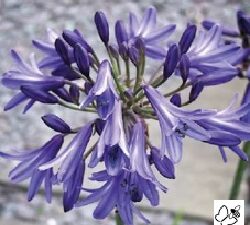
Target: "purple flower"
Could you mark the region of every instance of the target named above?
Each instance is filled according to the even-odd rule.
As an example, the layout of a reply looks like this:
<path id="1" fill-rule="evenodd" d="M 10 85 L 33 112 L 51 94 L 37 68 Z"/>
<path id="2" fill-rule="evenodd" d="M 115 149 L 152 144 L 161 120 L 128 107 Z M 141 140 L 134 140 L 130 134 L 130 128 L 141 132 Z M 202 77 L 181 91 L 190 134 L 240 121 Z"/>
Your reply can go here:
<path id="1" fill-rule="evenodd" d="M 33 55 L 30 56 L 31 66 L 23 61 L 16 51 L 12 50 L 11 55 L 15 65 L 13 69 L 4 74 L 1 81 L 3 85 L 8 88 L 23 91 L 17 94 L 6 104 L 5 109 L 6 110 L 12 109 L 29 98 L 33 98 L 29 102 L 27 106 L 25 107 L 24 112 L 26 112 L 33 104 L 35 100 L 47 103 L 56 103 L 58 99 L 47 91 L 54 91 L 64 86 L 64 77 L 55 77 L 46 75 L 45 76 L 37 66 Z"/>
<path id="2" fill-rule="evenodd" d="M 98 141 L 97 146 L 97 157 L 100 159 L 105 151 L 106 147 L 110 147 L 118 145 L 124 154 L 128 156 L 129 154 L 127 142 L 123 126 L 121 103 L 120 101 L 115 101 L 114 109 L 107 119 L 104 127 Z"/>
<path id="3" fill-rule="evenodd" d="M 206 31 L 201 31 L 196 37 L 193 42 L 191 47 L 187 50 L 186 54 L 190 63 L 189 78 L 192 81 L 200 81 L 207 85 L 213 85 L 223 83 L 229 81 L 238 75 L 239 71 L 235 65 L 241 60 L 244 54 L 240 48 L 237 44 L 233 43 L 229 45 L 223 44 L 221 27 L 218 25 L 214 25 L 210 30 Z"/>
<path id="4" fill-rule="evenodd" d="M 196 25 L 188 25 L 186 29 L 183 33 L 183 34 L 179 43 L 179 47 L 180 47 L 181 54 L 185 54 L 188 50 L 192 44 L 196 34 L 197 29 Z"/>
<path id="5" fill-rule="evenodd" d="M 62 135 L 57 135 L 53 137 L 53 138 L 40 148 L 32 151 L 28 151 L 20 153 L 11 154 L 0 152 L 0 157 L 8 159 L 22 161 L 8 174 L 11 180 L 18 183 L 31 177 L 28 193 L 28 199 L 30 202 L 38 191 L 43 181 L 45 186 L 45 193 L 47 202 L 51 202 L 52 192 L 52 182 L 54 178 L 53 172 L 50 168 L 40 172 L 39 168 L 41 165 L 54 159 L 57 153 L 60 149 L 63 143 L 64 139 Z"/>
<path id="6" fill-rule="evenodd" d="M 165 57 L 165 50 L 160 47 L 159 44 L 161 41 L 165 40 L 174 32 L 175 28 L 173 24 L 165 26 L 160 29 L 156 28 L 156 10 L 153 6 L 145 10 L 142 20 L 137 19 L 139 18 L 134 14 L 130 12 L 129 19 L 129 23 L 127 29 L 123 23 L 124 22 L 119 22 L 122 26 L 116 26 L 116 34 L 117 40 L 119 47 L 123 42 L 127 42 L 127 46 L 130 46 L 134 39 L 139 37 L 143 40 L 145 47 L 145 54 L 149 57 L 156 59 L 161 59 Z"/>
<path id="7" fill-rule="evenodd" d="M 110 65 L 108 61 L 104 60 L 101 64 L 98 71 L 96 83 L 94 84 L 93 88 L 89 91 L 88 95 L 85 100 L 81 104 L 81 108 L 85 108 L 86 107 L 95 100 L 96 100 L 97 104 L 97 108 L 100 118 L 105 119 L 110 115 L 114 107 L 116 99 L 118 99 L 118 96 L 115 89 L 112 78 Z"/>
<path id="8" fill-rule="evenodd" d="M 67 211 L 71 210 L 78 199 L 83 181 L 83 179 L 85 168 L 85 163 L 83 160 L 83 155 L 85 151 L 91 135 L 93 126 L 92 123 L 88 123 L 88 124 L 81 128 L 79 131 L 63 152 L 59 153 L 54 159 L 41 165 L 39 169 L 43 171 L 44 170 L 51 168 L 59 164 L 60 165 L 57 171 L 56 178 L 59 183 L 63 183 L 64 189 L 64 210 Z"/>
<path id="9" fill-rule="evenodd" d="M 33 40 L 33 45 L 39 50 L 43 53 L 45 54 L 45 56 L 39 63 L 39 68 L 57 68 L 64 65 L 63 59 L 58 54 L 55 48 L 55 45 L 54 45 L 57 38 L 59 38 L 58 34 L 56 34 L 53 30 L 49 29 L 47 31 L 47 36 L 48 40 L 47 42 L 39 40 Z"/>
<path id="10" fill-rule="evenodd" d="M 34 55 L 31 55 L 30 59 L 31 61 L 31 65 L 25 63 L 21 58 L 16 51 L 12 50 L 11 55 L 15 65 L 15 67 L 13 70 L 6 72 L 8 73 L 3 74 L 2 80 L 2 84 L 8 88 L 13 89 L 20 89 L 21 86 L 30 85 L 34 86 L 39 89 L 44 90 L 54 90 L 59 88 L 63 86 L 64 84 L 64 79 L 61 77 L 56 77 L 45 75 L 41 72 L 41 71 L 37 66 L 34 57 Z"/>
<path id="11" fill-rule="evenodd" d="M 97 13 L 96 11 L 95 18 L 95 22 L 98 33 L 101 40 L 106 44 L 109 42 L 109 26 L 107 20 L 107 19 L 104 13 L 100 11 L 98 11 Z"/>
<path id="12" fill-rule="evenodd" d="M 145 131 L 143 125 L 141 121 L 138 121 L 133 127 L 130 144 L 129 148 L 130 156 L 129 155 L 131 167 L 131 171 L 137 171 L 138 174 L 145 179 L 156 180 L 155 176 L 154 175 L 150 166 L 148 157 L 146 154 L 145 147 Z"/>
<path id="13" fill-rule="evenodd" d="M 210 138 L 210 134 L 202 127 L 197 124 L 195 121 L 216 113 L 212 111 L 204 111 L 200 110 L 188 111 L 174 106 L 171 102 L 166 99 L 157 91 L 150 86 L 144 85 L 143 89 L 153 108 L 155 113 L 159 120 L 162 134 L 162 140 L 160 153 L 162 158 L 165 155 L 169 157 L 174 163 L 180 162 L 182 155 L 182 139 L 187 135 L 201 141 L 208 141 Z"/>
<path id="14" fill-rule="evenodd" d="M 223 35 L 229 37 L 234 37 L 232 38 L 239 37 L 240 35 L 238 31 L 233 29 L 233 28 L 226 27 L 221 25 L 222 36 Z M 202 22 L 203 27 L 207 30 L 209 30 L 217 23 L 210 21 L 206 20 Z"/>
<path id="15" fill-rule="evenodd" d="M 221 148 L 223 148 L 219 146 L 223 146 L 227 147 L 234 152 L 243 160 L 247 160 L 248 158 L 246 154 L 238 147 L 241 141 L 245 141 L 250 139 L 250 131 L 244 128 L 250 125 L 245 121 L 241 119 L 245 116 L 249 114 L 249 102 L 245 102 L 241 107 L 237 108 L 235 106 L 237 102 L 237 94 L 232 100 L 230 105 L 226 109 L 219 111 L 214 115 L 210 117 L 202 119 L 197 122 L 211 133 L 211 139 L 207 142 L 209 143 L 217 145 Z"/>
<path id="16" fill-rule="evenodd" d="M 89 57 L 87 51 L 82 47 L 80 46 L 82 45 L 76 44 L 74 48 L 74 56 L 75 60 L 80 72 L 86 76 L 87 77 L 89 77 L 89 72 L 90 68 L 89 63 Z"/>
<path id="17" fill-rule="evenodd" d="M 43 115 L 42 119 L 45 124 L 49 127 L 53 129 L 54 131 L 62 133 L 70 133 L 71 129 L 70 128 L 65 122 L 64 120 L 60 118 L 55 115 L 51 114 L 48 114 L 44 116 Z"/>
<path id="18" fill-rule="evenodd" d="M 237 13 L 237 17 L 238 27 L 240 31 L 241 35 L 250 35 L 250 16 L 245 13 L 242 11 L 238 11 Z"/>
<path id="19" fill-rule="evenodd" d="M 175 179 L 175 171 L 173 162 L 168 158 L 165 156 L 164 155 L 162 159 L 160 156 L 160 150 L 154 147 L 152 147 L 151 150 L 151 160 L 153 164 L 154 162 L 155 167 L 160 173 L 163 176 L 170 179 Z"/>
<path id="20" fill-rule="evenodd" d="M 88 53 L 93 54 L 93 50 L 87 42 L 81 33 L 76 28 L 74 31 L 66 30 L 64 30 L 62 35 L 64 39 L 70 46 L 74 48 L 76 44 L 78 44 L 85 49 L 86 49 Z"/>
<path id="21" fill-rule="evenodd" d="M 91 179 L 96 180 L 103 181 L 107 181 L 104 185 L 99 188 L 95 189 L 86 189 L 90 194 L 85 198 L 77 203 L 77 206 L 84 206 L 96 202 L 98 202 L 93 214 L 95 219 L 103 219 L 107 217 L 112 210 L 116 207 L 117 210 L 124 224 L 129 225 L 133 225 L 133 213 L 135 214 L 146 223 L 148 224 L 149 222 L 141 213 L 135 206 L 133 202 L 137 202 L 142 200 L 142 195 L 149 199 L 152 205 L 157 205 L 159 202 L 159 194 L 154 184 L 149 181 L 142 178 L 136 173 L 132 173 L 128 171 L 122 170 L 119 175 L 114 177 L 110 177 L 102 171 L 95 173 Z"/>
<path id="22" fill-rule="evenodd" d="M 169 49 L 165 58 L 164 66 L 163 71 L 163 75 L 165 80 L 169 78 L 174 72 L 178 62 L 178 49 L 176 45 L 174 43 Z"/>

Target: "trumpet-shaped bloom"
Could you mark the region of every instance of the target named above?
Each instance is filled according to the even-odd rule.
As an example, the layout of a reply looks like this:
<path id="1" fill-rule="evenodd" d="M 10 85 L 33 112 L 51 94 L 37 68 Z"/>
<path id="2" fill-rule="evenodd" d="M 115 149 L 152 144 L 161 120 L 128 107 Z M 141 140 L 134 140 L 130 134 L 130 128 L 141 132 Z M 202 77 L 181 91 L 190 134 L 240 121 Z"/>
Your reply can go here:
<path id="1" fill-rule="evenodd" d="M 39 89 L 49 91 L 47 90 L 52 90 L 57 89 L 63 86 L 64 84 L 64 79 L 61 77 L 56 77 L 45 75 L 43 74 L 39 68 L 38 68 L 34 58 L 34 57 L 33 53 L 30 58 L 31 60 L 31 65 L 28 64 L 23 61 L 16 51 L 12 50 L 11 55 L 15 65 L 14 69 L 4 74 L 1 81 L 4 86 L 11 89 L 20 89 L 21 86 L 28 86 L 30 85 L 34 86 Z"/>
<path id="2" fill-rule="evenodd" d="M 239 71 L 235 65 L 244 57 L 244 53 L 236 43 L 232 43 L 227 46 L 222 38 L 222 28 L 218 25 L 214 25 L 210 30 L 206 31 L 200 31 L 196 36 L 192 44 L 186 53 L 189 59 L 190 67 L 189 79 L 196 81 L 201 81 L 205 84 L 209 85 L 213 85 L 229 81 L 238 75 Z"/>
<path id="3" fill-rule="evenodd" d="M 134 39 L 138 38 L 138 37 L 142 39 L 145 45 L 145 52 L 147 56 L 153 58 L 157 59 L 161 59 L 165 57 L 166 52 L 159 46 L 159 42 L 164 41 L 174 32 L 175 28 L 175 24 L 167 25 L 159 29 L 156 25 L 156 9 L 153 7 L 148 7 L 145 11 L 142 19 L 139 19 L 135 14 L 131 13 L 129 15 L 129 21 L 128 28 L 124 27 L 123 29 L 116 29 L 118 46 L 119 44 L 120 46 L 123 42 L 127 42 L 127 46 L 130 46 Z"/>
<path id="4" fill-rule="evenodd" d="M 149 222 L 141 213 L 135 206 L 133 202 L 141 201 L 144 195 L 150 201 L 153 206 L 159 204 L 159 194 L 154 184 L 149 181 L 139 176 L 136 172 L 134 173 L 124 170 L 119 173 L 119 175 L 114 177 L 109 177 L 108 174 L 103 171 L 98 172 L 93 175 L 92 180 L 107 181 L 101 188 L 87 190 L 90 194 L 84 199 L 79 201 L 76 206 L 82 206 L 97 202 L 99 202 L 93 214 L 96 219 L 102 219 L 106 218 L 111 211 L 116 207 L 122 220 L 125 225 L 129 225 L 133 224 L 133 213 L 140 217 L 144 222 L 148 224 Z"/>
<path id="5" fill-rule="evenodd" d="M 129 154 L 128 146 L 123 126 L 121 103 L 120 101 L 115 101 L 115 104 L 114 109 L 107 119 L 107 120 L 100 136 L 96 148 L 97 146 L 97 157 L 100 159 L 105 151 L 106 147 L 110 147 L 118 145 L 121 150 L 124 154 L 128 156 Z"/>
<path id="6" fill-rule="evenodd" d="M 188 111 L 174 106 L 171 102 L 166 99 L 157 91 L 150 86 L 145 85 L 143 88 L 145 93 L 151 104 L 160 123 L 162 135 L 161 152 L 162 158 L 165 154 L 175 163 L 180 161 L 182 156 L 182 139 L 187 135 L 201 141 L 206 141 L 210 139 L 210 134 L 202 127 L 197 124 L 196 121 L 202 118 L 205 118 L 210 115 L 214 115 L 215 111 L 205 111 L 200 110 Z"/>
<path id="7" fill-rule="evenodd" d="M 88 95 L 85 100 L 81 103 L 81 107 L 84 108 L 94 101 L 96 100 L 97 104 L 97 108 L 100 118 L 105 119 L 111 114 L 115 104 L 116 99 L 118 99 L 118 96 L 114 87 L 113 81 L 111 73 L 110 63 L 106 60 L 101 63 L 101 64 L 99 68 L 96 82 L 93 87 L 89 92 Z"/>
<path id="8" fill-rule="evenodd" d="M 47 202 L 51 202 L 52 192 L 52 182 L 54 178 L 53 171 L 51 168 L 41 171 L 39 169 L 40 166 L 45 163 L 50 161 L 55 158 L 57 153 L 60 149 L 63 143 L 64 139 L 62 135 L 57 135 L 53 137 L 53 138 L 40 148 L 32 151 L 28 151 L 20 153 L 13 154 L 9 154 L 0 152 L 0 157 L 13 160 L 17 160 L 21 162 L 8 174 L 11 180 L 18 183 L 26 179 L 31 178 L 28 193 L 28 199 L 30 202 L 38 191 L 43 181 L 45 186 L 45 193 Z"/>
<path id="9" fill-rule="evenodd" d="M 81 128 L 74 138 L 69 144 L 64 151 L 57 155 L 54 159 L 50 161 L 45 163 L 38 168 L 43 171 L 53 167 L 56 165 L 60 164 L 56 175 L 56 179 L 59 183 L 63 183 L 64 191 L 63 204 L 64 202 L 64 211 L 68 211 L 72 209 L 79 196 L 81 187 L 83 183 L 83 179 L 85 170 L 85 161 L 83 161 L 83 155 L 85 151 L 91 135 L 93 126 L 90 122 L 88 124 Z"/>
<path id="10" fill-rule="evenodd" d="M 7 72 L 3 74 L 3 76 L 1 80 L 2 84 L 8 88 L 21 91 L 21 92 L 17 94 L 6 104 L 5 109 L 6 110 L 12 109 L 21 103 L 31 98 L 31 99 L 24 109 L 24 113 L 30 108 L 31 108 L 35 101 L 39 101 L 47 103 L 56 103 L 58 99 L 47 91 L 55 91 L 60 88 L 64 85 L 64 77 L 56 77 L 45 75 L 40 70 L 37 65 L 33 54 L 32 53 L 30 57 L 31 63 L 30 65 L 24 62 L 21 58 L 16 51 L 12 50 L 11 55 L 15 65 L 14 69 Z"/>

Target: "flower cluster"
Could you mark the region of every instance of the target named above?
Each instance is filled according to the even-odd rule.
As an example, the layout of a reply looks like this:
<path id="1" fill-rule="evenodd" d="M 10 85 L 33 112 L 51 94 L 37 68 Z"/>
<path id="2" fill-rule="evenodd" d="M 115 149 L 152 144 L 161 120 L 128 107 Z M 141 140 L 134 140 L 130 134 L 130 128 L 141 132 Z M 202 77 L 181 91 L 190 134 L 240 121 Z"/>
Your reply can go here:
<path id="1" fill-rule="evenodd" d="M 31 201 L 44 182 L 46 201 L 51 202 L 53 185 L 63 185 L 63 204 L 65 212 L 74 208 L 97 202 L 93 215 L 97 219 L 105 219 L 113 209 L 117 210 L 124 224 L 133 225 L 133 213 L 138 216 L 146 223 L 150 223 L 136 207 L 134 203 L 141 202 L 145 196 L 153 207 L 159 204 L 159 192 L 168 190 L 157 179 L 153 171 L 152 166 L 166 179 L 175 179 L 175 165 L 182 160 L 183 141 L 186 136 L 198 141 L 217 146 L 223 160 L 227 161 L 225 149 L 233 151 L 243 160 L 248 160 L 247 156 L 239 147 L 241 142 L 250 140 L 250 132 L 247 128 L 250 124 L 250 82 L 241 105 L 237 107 L 237 96 L 234 97 L 230 105 L 224 110 L 197 109 L 189 110 L 184 107 L 195 101 L 207 86 L 225 83 L 237 78 L 249 80 L 250 74 L 249 63 L 250 47 L 250 18 L 242 12 L 237 13 L 239 31 L 208 21 L 203 22 L 204 28 L 189 23 L 178 41 L 169 40 L 176 26 L 172 24 L 157 28 L 156 19 L 156 11 L 154 7 L 146 9 L 142 19 L 130 12 L 128 23 L 118 20 L 115 26 L 116 43 L 110 43 L 109 24 L 104 12 L 96 12 L 94 20 L 99 36 L 107 53 L 107 59 L 100 60 L 95 51 L 78 30 L 64 30 L 61 36 L 48 29 L 48 41 L 33 40 L 33 46 L 45 55 L 38 63 L 32 54 L 30 58 L 30 64 L 25 63 L 17 52 L 12 50 L 11 55 L 15 64 L 13 69 L 3 74 L 1 82 L 5 87 L 16 90 L 17 94 L 5 105 L 5 110 L 9 110 L 25 102 L 24 113 L 37 102 L 62 106 L 74 110 L 93 113 L 97 116 L 86 124 L 73 128 L 56 115 L 48 114 L 42 117 L 43 122 L 57 133 L 41 147 L 31 151 L 26 151 L 15 154 L 0 152 L 0 157 L 21 162 L 9 173 L 10 179 L 16 183 L 30 178 L 28 200 Z M 84 187 L 84 174 L 86 168 L 94 168 L 103 163 L 105 169 L 95 173 L 88 179 L 104 183 L 94 190 Z M 161 132 L 161 145 L 157 146 L 151 139 L 146 119 L 159 121 Z M 180 86 L 166 93 L 164 86 L 172 75 L 179 77 Z M 160 68 L 153 74 L 149 74 L 145 66 L 148 58 Z M 180 91 L 190 89 L 188 98 L 183 98 Z M 68 145 L 63 144 L 66 136 L 73 136 Z M 81 192 L 85 193 L 85 199 L 80 197 Z M 124 68 L 120 67 L 123 62 Z"/>

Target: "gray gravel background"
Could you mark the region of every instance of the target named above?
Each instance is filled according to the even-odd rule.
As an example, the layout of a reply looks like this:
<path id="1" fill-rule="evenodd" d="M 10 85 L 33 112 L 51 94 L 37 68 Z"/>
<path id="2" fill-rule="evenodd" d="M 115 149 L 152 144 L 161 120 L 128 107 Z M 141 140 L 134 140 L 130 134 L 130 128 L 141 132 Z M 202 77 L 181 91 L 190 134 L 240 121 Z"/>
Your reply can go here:
<path id="1" fill-rule="evenodd" d="M 231 25 L 235 25 L 235 11 L 241 7 L 250 10 L 249 0 L 225 0 L 211 1 L 193 0 L 189 1 L 181 0 L 133 1 L 109 0 L 105 1 L 83 0 L 63 0 L 59 1 L 27 0 L 0 0 L 0 74 L 10 69 L 11 62 L 8 51 L 12 48 L 17 50 L 26 58 L 33 49 L 30 40 L 46 38 L 46 27 L 60 31 L 64 28 L 72 29 L 76 27 L 82 31 L 93 46 L 99 48 L 99 43 L 93 20 L 94 11 L 102 10 L 108 14 L 112 27 L 116 19 L 126 19 L 129 11 L 140 13 L 149 5 L 153 5 L 157 8 L 160 22 L 177 23 L 177 36 L 182 31 L 188 21 L 194 21 L 198 22 L 208 18 Z M 153 225 L 171 224 L 172 214 L 168 211 L 183 211 L 188 214 L 196 215 L 199 217 L 211 219 L 214 199 L 223 199 L 227 198 L 237 158 L 230 153 L 228 164 L 222 163 L 217 152 L 211 147 L 192 143 L 189 139 L 186 144 L 183 162 L 177 169 L 177 177 L 175 181 L 165 183 L 170 189 L 169 193 L 162 197 L 161 207 L 145 212 L 146 216 L 151 220 Z M 62 209 L 60 200 L 56 198 L 51 205 L 46 205 L 40 195 L 33 202 L 28 204 L 25 199 L 25 195 L 14 188 L 0 186 L 0 224 L 17 225 L 44 224 L 48 225 L 75 224 L 83 225 L 92 224 L 113 224 L 112 218 L 99 222 L 92 220 L 93 205 L 64 214 Z M 21 113 L 21 107 L 7 113 L 0 111 L 0 149 L 8 151 L 10 149 L 22 149 L 42 145 L 53 133 L 43 125 L 39 119 L 44 113 L 53 112 L 62 117 L 72 125 L 82 124 L 87 119 L 88 115 L 72 112 L 70 110 L 37 104 L 25 117 Z M 209 89 L 203 94 L 203 99 L 196 104 L 200 106 L 221 108 L 225 107 L 234 92 L 242 92 L 245 83 L 235 82 L 228 85 Z M 0 159 L 0 179 L 6 180 L 8 171 L 13 164 Z M 6 103 L 12 94 L 12 93 L 1 86 L 0 91 L 0 108 Z M 209 223 L 198 219 L 194 220 L 186 219 L 180 224 L 205 225 Z M 159 129 L 153 122 L 151 132 L 155 141 L 159 143 Z M 246 192 L 246 185 L 244 185 L 242 195 L 243 199 Z M 140 224 L 139 220 L 136 224 Z"/>

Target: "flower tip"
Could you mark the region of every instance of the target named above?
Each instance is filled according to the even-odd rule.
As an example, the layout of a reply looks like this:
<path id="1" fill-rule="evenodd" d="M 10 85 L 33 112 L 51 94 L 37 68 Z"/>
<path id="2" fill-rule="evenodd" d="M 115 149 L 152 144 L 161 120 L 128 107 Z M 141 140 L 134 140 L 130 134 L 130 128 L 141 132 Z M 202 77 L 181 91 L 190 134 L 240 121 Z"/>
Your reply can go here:
<path id="1" fill-rule="evenodd" d="M 106 44 L 109 42 L 109 27 L 107 19 L 104 13 L 100 11 L 97 11 L 94 18 L 96 26 L 100 39 Z"/>

